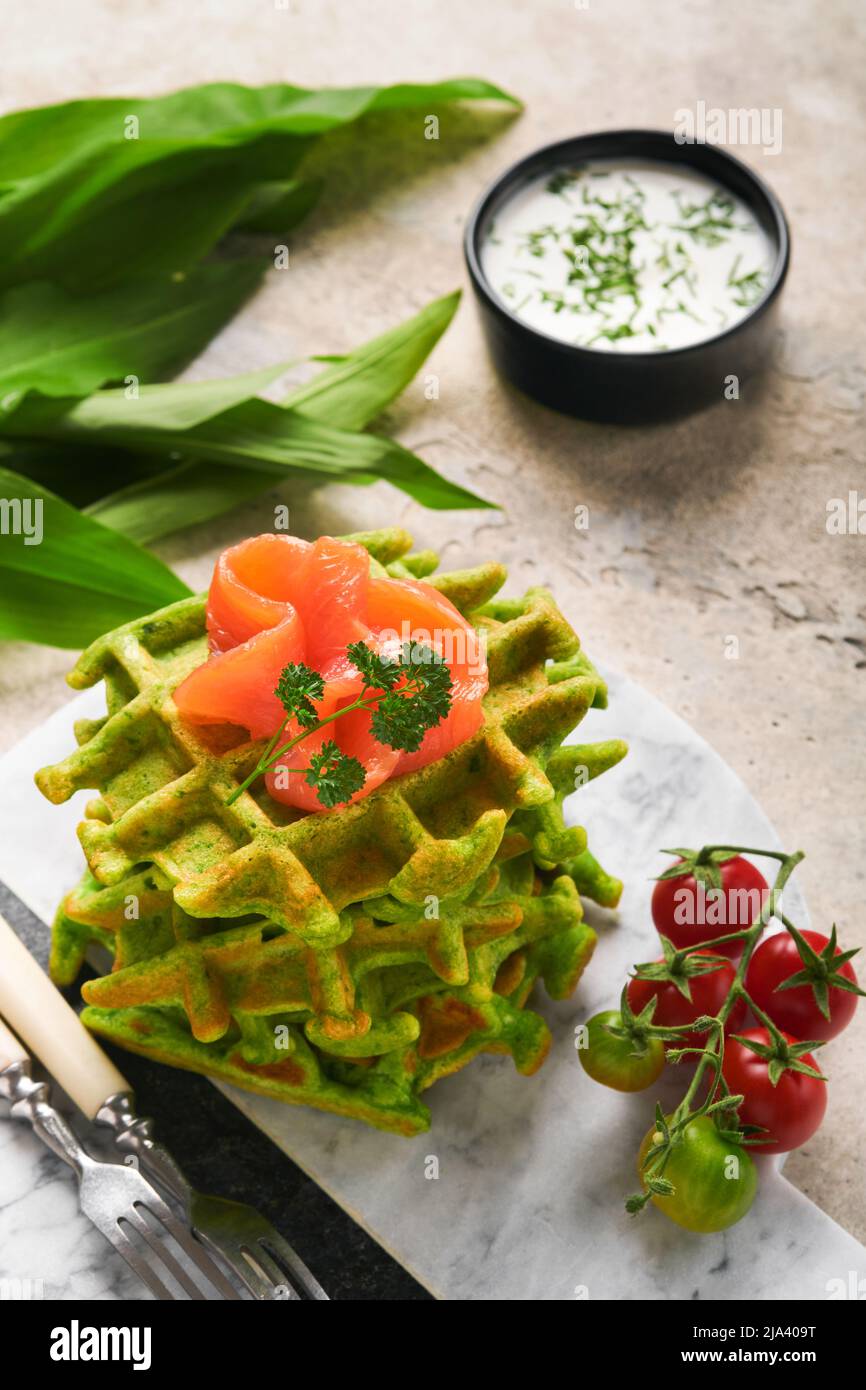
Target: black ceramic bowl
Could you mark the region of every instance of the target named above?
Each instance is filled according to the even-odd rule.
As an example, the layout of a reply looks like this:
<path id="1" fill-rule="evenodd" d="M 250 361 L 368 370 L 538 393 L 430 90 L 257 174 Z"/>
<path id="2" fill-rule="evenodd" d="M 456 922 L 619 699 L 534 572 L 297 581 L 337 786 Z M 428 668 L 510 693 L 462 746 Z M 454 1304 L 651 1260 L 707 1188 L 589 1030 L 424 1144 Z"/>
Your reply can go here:
<path id="1" fill-rule="evenodd" d="M 673 134 L 659 131 L 620 130 L 575 137 L 539 149 L 507 170 L 483 195 L 467 223 L 464 248 L 469 272 L 477 298 L 488 347 L 495 365 L 513 384 L 544 404 L 580 418 L 633 423 L 681 415 L 723 398 L 726 378 L 736 375 L 741 387 L 765 362 L 773 335 L 776 312 L 789 261 L 789 230 L 782 207 L 767 185 L 741 161 L 715 145 L 677 143 Z M 514 317 L 489 285 L 482 269 L 480 251 L 493 218 L 519 189 L 548 170 L 552 172 L 570 164 L 612 159 L 661 161 L 701 173 L 739 197 L 751 211 L 777 250 L 765 295 L 740 322 L 713 337 L 670 351 L 619 353 L 576 346 L 548 336 Z"/>

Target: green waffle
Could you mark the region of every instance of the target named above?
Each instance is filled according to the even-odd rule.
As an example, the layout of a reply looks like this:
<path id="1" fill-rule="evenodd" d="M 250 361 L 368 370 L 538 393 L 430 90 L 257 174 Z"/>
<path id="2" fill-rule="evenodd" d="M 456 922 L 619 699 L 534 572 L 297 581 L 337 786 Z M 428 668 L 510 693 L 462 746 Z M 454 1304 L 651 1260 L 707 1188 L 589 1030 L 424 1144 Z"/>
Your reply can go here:
<path id="1" fill-rule="evenodd" d="M 90 872 L 57 913 L 51 971 L 60 983 L 73 979 L 91 940 L 114 948 L 114 970 L 84 987 L 87 1025 L 128 1048 L 289 1101 L 358 1117 L 379 1127 L 411 1135 L 430 1125 L 420 1092 L 482 1051 L 510 1051 L 520 1071 L 534 1071 L 546 1053 L 550 1038 L 542 1019 L 523 1006 L 538 976 L 555 998 L 570 994 L 594 944 L 576 888 L 612 907 L 621 887 L 591 859 L 583 829 L 563 825 L 561 801 L 576 783 L 610 768 L 626 751 L 619 741 L 563 749 L 560 743 L 593 704 L 605 704 L 604 685 L 547 591 L 534 588 L 520 600 L 490 601 L 506 576 L 496 564 L 436 576 L 433 554 L 410 555 L 411 539 L 401 531 L 351 537 L 368 548 L 374 573 L 426 578 L 486 633 L 490 685 L 480 732 L 437 762 L 386 783 L 356 804 L 331 815 L 309 815 L 278 804 L 257 787 L 227 807 L 226 798 L 253 767 L 262 747 L 235 729 L 194 727 L 182 722 L 170 695 L 207 654 L 203 598 L 190 598 L 107 634 L 86 650 L 69 678 L 76 689 L 105 679 L 109 715 L 76 727 L 79 749 L 36 776 L 43 793 L 57 803 L 83 787 L 100 791 L 79 831 Z"/>

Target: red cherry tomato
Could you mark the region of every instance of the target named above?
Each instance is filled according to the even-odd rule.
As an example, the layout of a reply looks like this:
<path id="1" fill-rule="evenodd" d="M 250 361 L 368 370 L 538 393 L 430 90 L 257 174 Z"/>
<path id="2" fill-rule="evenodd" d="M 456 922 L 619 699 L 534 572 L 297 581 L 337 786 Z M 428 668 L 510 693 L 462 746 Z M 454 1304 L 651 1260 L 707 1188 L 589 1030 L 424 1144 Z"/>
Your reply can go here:
<path id="1" fill-rule="evenodd" d="M 627 999 L 634 1014 L 641 1012 L 651 997 L 655 996 L 658 1002 L 651 1022 L 656 1026 L 672 1027 L 684 1025 L 705 1014 L 714 1015 L 718 1013 L 729 991 L 735 976 L 734 966 L 725 961 L 717 969 L 690 979 L 691 1001 L 687 1000 L 671 981 L 647 981 L 635 978 L 630 980 L 627 987 Z M 709 1034 L 688 1033 L 681 1040 L 667 1044 L 667 1048 L 686 1047 L 701 1047 L 706 1043 Z M 745 1016 L 745 1002 L 740 998 L 736 1002 L 726 1025 L 726 1031 L 737 1031 Z M 715 953 L 694 952 L 695 955 L 711 955 Z"/>
<path id="2" fill-rule="evenodd" d="M 691 873 L 656 882 L 652 895 L 651 906 L 653 921 L 659 933 L 669 938 L 677 949 L 696 947 L 717 937 L 750 927 L 761 909 L 768 886 L 762 874 L 747 860 L 738 856 L 718 865 L 722 883 L 722 898 L 716 898 L 713 890 L 700 887 Z M 713 949 L 718 954 L 724 954 L 735 960 L 742 954 L 742 942 L 733 942 Z"/>
<path id="3" fill-rule="evenodd" d="M 762 1138 L 772 1138 L 772 1142 L 756 1145 L 758 1153 L 782 1153 L 800 1147 L 817 1131 L 823 1119 L 827 1102 L 827 1082 L 796 1071 L 785 1070 L 774 1087 L 769 1080 L 768 1061 L 730 1038 L 725 1045 L 722 1073 L 732 1093 L 745 1096 L 738 1112 L 741 1124 L 760 1125 L 768 1132 Z M 753 1028 L 741 1034 L 745 1038 L 766 1045 L 771 1045 L 771 1037 L 767 1028 Z M 817 1065 L 811 1054 L 805 1054 L 799 1060 L 813 1067 Z M 786 1042 L 796 1042 L 795 1038 L 783 1032 Z"/>
<path id="4" fill-rule="evenodd" d="M 777 986 L 805 968 L 793 939 L 787 931 L 782 931 L 761 942 L 749 965 L 746 978 L 746 988 L 756 1003 L 778 1027 L 801 1039 L 828 1041 L 840 1033 L 851 1022 L 859 996 L 831 985 L 828 990 L 829 1021 L 820 1011 L 811 986 L 804 985 L 788 990 L 778 990 Z M 801 934 L 819 956 L 829 944 L 829 939 L 820 933 L 806 930 Z M 839 969 L 839 974 L 856 985 L 857 978 L 851 964 L 846 962 Z M 837 946 L 835 955 L 842 954 Z"/>

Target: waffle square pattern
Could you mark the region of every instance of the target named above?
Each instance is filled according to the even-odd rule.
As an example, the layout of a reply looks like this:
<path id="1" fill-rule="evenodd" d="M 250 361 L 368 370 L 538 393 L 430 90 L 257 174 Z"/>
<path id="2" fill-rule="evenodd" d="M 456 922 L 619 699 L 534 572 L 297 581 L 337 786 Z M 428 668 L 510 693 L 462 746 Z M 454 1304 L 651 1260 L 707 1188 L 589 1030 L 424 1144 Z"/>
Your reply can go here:
<path id="1" fill-rule="evenodd" d="M 325 815 L 306 812 L 273 799 L 260 781 L 226 804 L 256 763 L 265 744 L 232 725 L 195 725 L 183 719 L 172 698 L 179 684 L 208 658 L 205 596 L 191 597 L 110 632 L 86 649 L 68 680 L 75 689 L 105 682 L 107 715 L 76 726 L 77 749 L 35 777 L 46 798 L 60 803 L 82 788 L 95 792 L 78 832 L 88 866 L 81 882 L 60 905 L 54 926 L 51 968 L 56 983 L 70 984 L 93 944 L 109 949 L 113 968 L 83 987 L 87 1027 L 124 1048 L 282 1100 L 349 1116 L 396 1134 L 415 1135 L 431 1126 L 424 1090 L 484 1052 L 508 1052 L 520 1073 L 535 1073 L 547 1054 L 551 1036 L 542 1016 L 526 1006 L 536 981 L 556 1000 L 571 995 L 592 953 L 596 935 L 583 920 L 582 896 L 614 908 L 622 886 L 593 859 L 584 829 L 563 823 L 562 798 L 616 764 L 627 750 L 621 741 L 562 746 L 589 708 L 606 704 L 605 686 L 547 589 L 531 589 L 520 599 L 495 598 L 506 574 L 497 563 L 441 574 L 431 552 L 415 552 L 405 531 L 390 529 L 347 537 L 368 550 L 372 575 L 420 579 L 446 597 L 484 638 L 489 678 L 481 729 L 442 758 L 385 782 L 361 800 Z"/>

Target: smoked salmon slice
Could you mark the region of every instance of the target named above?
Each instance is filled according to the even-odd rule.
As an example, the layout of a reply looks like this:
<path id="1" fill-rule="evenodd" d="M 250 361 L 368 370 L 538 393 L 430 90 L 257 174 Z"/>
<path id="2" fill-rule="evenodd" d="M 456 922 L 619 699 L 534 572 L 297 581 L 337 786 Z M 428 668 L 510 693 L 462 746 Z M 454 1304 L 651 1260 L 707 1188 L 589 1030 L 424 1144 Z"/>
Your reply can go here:
<path id="1" fill-rule="evenodd" d="M 380 643 L 390 644 L 394 632 L 401 643 L 409 640 L 432 647 L 449 667 L 452 681 L 452 703 L 448 714 L 439 724 L 428 730 L 418 751 L 413 753 L 401 752 L 396 774 L 413 771 L 443 756 L 477 732 L 483 722 L 482 699 L 488 688 L 488 676 L 485 656 L 479 635 L 447 598 L 422 580 L 390 579 L 370 579 L 367 600 L 367 614 L 370 626 Z"/>
<path id="2" fill-rule="evenodd" d="M 390 777 L 412 771 L 440 758 L 474 734 L 483 725 L 482 699 L 488 688 L 486 660 L 479 634 L 444 596 L 424 581 L 370 577 L 370 555 L 358 544 L 325 536 L 312 543 L 290 536 L 274 534 L 254 537 L 224 551 L 217 561 L 208 597 L 207 625 L 212 655 L 177 688 L 174 698 L 180 713 L 193 724 L 233 723 L 247 729 L 253 738 L 272 737 L 286 715 L 274 692 L 282 670 L 288 663 L 304 663 L 323 675 L 324 695 L 315 705 L 320 719 L 355 702 L 365 685 L 345 651 L 351 642 L 363 641 L 380 653 L 396 654 L 406 641 L 432 647 L 450 668 L 452 705 L 441 723 L 428 730 L 418 751 L 409 753 L 386 746 L 373 737 L 368 710 L 351 711 L 308 736 L 270 769 L 265 781 L 273 798 L 306 811 L 324 811 L 315 788 L 306 783 L 302 772 L 327 740 L 363 763 L 367 781 L 351 800 L 360 800 Z M 288 742 L 301 728 L 291 720 L 280 739 Z"/>

